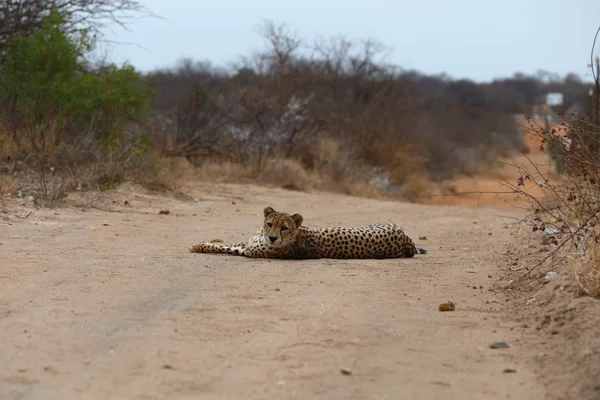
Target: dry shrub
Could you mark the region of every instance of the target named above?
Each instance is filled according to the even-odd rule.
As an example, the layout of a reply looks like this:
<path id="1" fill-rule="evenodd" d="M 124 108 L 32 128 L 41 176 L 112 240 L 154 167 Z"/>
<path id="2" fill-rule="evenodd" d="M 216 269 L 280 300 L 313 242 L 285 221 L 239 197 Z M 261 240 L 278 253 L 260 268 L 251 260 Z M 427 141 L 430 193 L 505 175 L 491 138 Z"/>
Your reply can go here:
<path id="1" fill-rule="evenodd" d="M 264 170 L 256 177 L 259 181 L 287 189 L 301 191 L 309 191 L 314 188 L 317 181 L 313 174 L 309 173 L 299 161 L 292 159 L 275 159 L 266 163 Z"/>
<path id="2" fill-rule="evenodd" d="M 300 191 L 323 190 L 364 197 L 380 197 L 384 194 L 396 194 L 411 200 L 422 200 L 428 192 L 428 181 L 419 170 L 422 161 L 408 152 L 404 153 L 398 152 L 392 181 L 403 181 L 399 186 L 390 191 L 371 182 L 373 178 L 379 175 L 393 175 L 385 170 L 367 164 L 352 153 L 338 140 L 328 137 L 322 137 L 306 147 L 299 146 L 293 156 L 300 158 L 270 158 L 258 172 L 251 160 L 242 163 L 207 157 L 191 163 L 184 157 L 161 157 L 149 155 L 127 164 L 112 162 L 93 163 L 78 171 L 79 182 L 82 187 L 102 190 L 115 188 L 124 181 L 131 181 L 142 185 L 149 190 L 162 191 L 173 189 L 183 183 L 197 180 L 220 183 L 258 183 Z"/>
<path id="3" fill-rule="evenodd" d="M 432 190 L 429 177 L 424 165 L 427 159 L 420 155 L 418 151 L 413 146 L 407 145 L 396 151 L 395 151 L 393 159 L 389 167 L 391 180 L 394 184 L 402 186 L 402 196 L 411 201 L 421 201 L 430 197 Z"/>
<path id="4" fill-rule="evenodd" d="M 126 164 L 108 160 L 104 162 L 96 162 L 90 163 L 71 171 L 72 175 L 75 176 L 80 189 L 111 190 L 128 181 L 136 183 L 151 191 L 164 192 L 178 188 L 183 182 L 191 177 L 193 169 L 185 159 L 171 158 L 165 158 L 149 155 Z"/>
<path id="5" fill-rule="evenodd" d="M 544 129 L 530 120 L 531 131 L 540 135 L 540 149 L 557 163 L 552 168 L 538 164 L 531 159 L 529 166 L 519 166 L 520 176 L 516 182 L 506 182 L 507 187 L 530 201 L 532 211 L 523 221 L 532 226 L 533 231 L 540 231 L 548 242 L 556 246 L 548 258 L 558 259 L 575 254 L 580 254 L 577 258 L 568 260 L 569 270 L 578 288 L 578 292 L 598 296 L 600 274 L 600 250 L 597 242 L 600 237 L 600 157 L 597 137 L 599 129 L 588 121 L 574 118 L 564 121 L 548 129 Z M 530 269 L 529 273 L 544 263 L 540 262 Z"/>
<path id="6" fill-rule="evenodd" d="M 600 297 L 600 245 L 597 240 L 586 240 L 587 253 L 586 256 L 578 258 L 569 258 L 567 265 L 568 265 L 569 274 L 577 286 L 578 291 L 593 297 Z"/>
<path id="7" fill-rule="evenodd" d="M 250 169 L 243 164 L 226 161 L 217 161 L 208 159 L 202 163 L 192 168 L 194 177 L 200 180 L 221 183 L 228 183 L 244 181 L 250 177 Z"/>
<path id="8" fill-rule="evenodd" d="M 183 158 L 171 158 L 149 157 L 126 174 L 126 179 L 140 184 L 148 190 L 154 191 L 163 192 L 179 188 L 183 182 L 189 180 L 193 173 L 193 166 Z"/>
<path id="9" fill-rule="evenodd" d="M 338 191 L 344 194 L 360 197 L 369 198 L 378 198 L 382 197 L 382 191 L 375 186 L 371 185 L 361 180 L 356 182 L 347 181 L 340 185 Z"/>
<path id="10" fill-rule="evenodd" d="M 29 196 L 33 195 L 38 204 L 49 205 L 63 199 L 73 190 L 108 190 L 116 188 L 125 181 L 131 181 L 140 184 L 148 190 L 163 191 L 174 189 L 183 179 L 182 173 L 188 172 L 182 166 L 190 164 L 174 158 L 163 158 L 148 150 L 133 137 L 125 139 L 121 148 L 111 152 L 88 143 L 73 143 L 64 142 L 54 147 L 48 152 L 30 151 L 26 144 L 20 150 L 25 149 L 26 157 L 15 151 L 14 146 L 0 147 L 0 155 L 7 159 L 18 160 L 10 169 L 17 166 L 20 173 L 16 178 Z M 0 132 L 0 145 L 6 144 L 1 138 L 5 137 Z"/>
<path id="11" fill-rule="evenodd" d="M 271 186 L 275 186 L 297 191 L 326 190 L 359 196 L 372 197 L 378 195 L 378 190 L 367 183 L 374 169 L 351 158 L 343 149 L 339 141 L 329 138 L 317 139 L 315 143 L 304 147 L 298 146 L 294 154 L 297 158 L 273 158 L 266 161 L 260 171 L 247 165 L 255 165 L 251 162 L 244 164 L 207 158 L 193 167 L 193 178 L 205 181 L 226 183 L 258 182 Z"/>
<path id="12" fill-rule="evenodd" d="M 368 184 L 369 180 L 377 170 L 371 166 L 367 165 L 364 161 L 358 158 L 348 149 L 344 147 L 339 139 L 322 136 L 316 142 L 313 148 L 313 171 L 318 177 L 322 188 L 332 191 L 360 197 L 380 197 L 382 191 L 373 184 Z"/>
<path id="13" fill-rule="evenodd" d="M 388 137 L 375 140 L 368 146 L 364 149 L 365 157 L 371 164 L 389 171 L 391 182 L 400 186 L 415 175 L 424 175 L 426 158 L 421 155 L 419 147 L 408 142 L 394 137 Z"/>
<path id="14" fill-rule="evenodd" d="M 9 133 L 3 129 L 1 125 L 0 126 L 0 159 L 7 157 L 12 155 L 12 143 L 11 138 Z"/>
<path id="15" fill-rule="evenodd" d="M 77 187 L 79 181 L 75 178 L 69 177 L 60 177 L 52 176 L 47 178 L 45 184 L 42 185 L 43 189 L 40 197 L 35 197 L 36 204 L 41 205 L 50 205 L 54 203 L 59 202 L 66 198 L 70 192 L 74 191 Z"/>
<path id="16" fill-rule="evenodd" d="M 352 163 L 348 154 L 344 154 L 340 141 L 332 138 L 324 137 L 320 137 L 316 142 L 314 146 L 313 157 L 314 170 L 321 176 L 327 177 L 329 181 L 336 183 L 342 183 L 346 182 L 351 174 Z"/>
<path id="17" fill-rule="evenodd" d="M 20 186 L 16 179 L 9 175 L 0 175 L 0 195 L 13 194 L 14 194 L 18 191 Z"/>
<path id="18" fill-rule="evenodd" d="M 194 180 L 222 183 L 257 183 L 299 191 L 324 190 L 365 197 L 377 197 L 380 193 L 377 188 L 367 183 L 373 169 L 359 163 L 348 163 L 339 157 L 339 149 L 333 141 L 326 140 L 322 146 L 314 147 L 320 155 L 315 161 L 315 165 L 312 169 L 307 167 L 300 161 L 290 158 L 275 158 L 266 162 L 262 170 L 258 172 L 245 164 L 207 159 L 203 162 L 192 167 L 192 172 L 185 173 L 185 177 L 190 177 Z"/>
<path id="19" fill-rule="evenodd" d="M 402 196 L 408 200 L 415 202 L 422 202 L 430 198 L 433 191 L 433 188 L 429 179 L 424 173 L 419 174 L 415 173 L 408 176 L 404 179 L 403 190 Z"/>
<path id="20" fill-rule="evenodd" d="M 402 184 L 416 176 L 425 176 L 425 167 L 424 169 L 425 158 L 411 151 L 411 147 L 395 152 L 393 159 L 388 167 L 390 171 L 393 182 L 398 184 Z"/>
<path id="21" fill-rule="evenodd" d="M 121 184 L 125 179 L 125 175 L 118 165 L 111 163 L 92 163 L 78 169 L 77 174 L 80 178 L 81 186 L 84 189 L 88 189 L 92 188 L 100 190 L 111 189 L 115 188 Z"/>

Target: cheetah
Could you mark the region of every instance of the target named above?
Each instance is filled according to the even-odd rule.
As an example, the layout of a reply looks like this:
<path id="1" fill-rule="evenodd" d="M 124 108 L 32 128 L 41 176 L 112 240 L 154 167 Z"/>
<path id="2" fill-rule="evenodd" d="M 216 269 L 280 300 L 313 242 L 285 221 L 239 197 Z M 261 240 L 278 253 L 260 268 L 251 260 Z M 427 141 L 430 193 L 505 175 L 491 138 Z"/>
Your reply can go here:
<path id="1" fill-rule="evenodd" d="M 362 227 L 350 228 L 339 227 L 315 229 L 302 226 L 303 218 L 300 214 L 289 215 L 283 212 L 277 212 L 271 207 L 265 207 L 264 212 L 264 226 L 257 231 L 248 241 L 234 244 L 227 244 L 208 242 L 196 243 L 189 248 L 190 252 L 199 253 L 218 253 L 242 256 L 253 258 L 286 259 L 317 259 L 321 258 L 338 259 L 366 259 L 409 258 L 417 254 L 427 254 L 427 249 L 417 248 L 413 242 L 398 225 L 391 223 L 381 223 Z"/>

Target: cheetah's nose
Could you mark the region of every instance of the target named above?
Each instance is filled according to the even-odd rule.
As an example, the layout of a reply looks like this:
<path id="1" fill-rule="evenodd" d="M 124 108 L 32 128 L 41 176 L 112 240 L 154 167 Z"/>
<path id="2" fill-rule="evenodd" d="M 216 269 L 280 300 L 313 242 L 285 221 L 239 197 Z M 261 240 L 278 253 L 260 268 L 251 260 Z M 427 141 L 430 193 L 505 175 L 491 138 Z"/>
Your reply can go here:
<path id="1" fill-rule="evenodd" d="M 277 240 L 277 236 L 269 236 L 269 239 L 271 243 L 273 243 Z"/>

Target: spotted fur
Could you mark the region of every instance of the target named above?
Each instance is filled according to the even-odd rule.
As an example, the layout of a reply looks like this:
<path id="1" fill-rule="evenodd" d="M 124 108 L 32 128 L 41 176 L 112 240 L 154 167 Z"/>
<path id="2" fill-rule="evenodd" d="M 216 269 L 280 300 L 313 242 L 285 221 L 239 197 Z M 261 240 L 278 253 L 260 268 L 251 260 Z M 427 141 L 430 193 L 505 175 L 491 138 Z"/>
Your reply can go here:
<path id="1" fill-rule="evenodd" d="M 190 252 L 201 253 L 219 253 L 244 256 L 254 258 L 287 259 L 316 259 L 320 258 L 343 259 L 366 259 L 407 258 L 412 257 L 416 254 L 425 254 L 427 250 L 416 247 L 412 240 L 403 231 L 398 225 L 391 223 L 377 224 L 354 228 L 345 228 L 341 227 L 314 229 L 302 226 L 303 218 L 300 214 L 290 215 L 286 213 L 277 212 L 271 207 L 266 207 L 264 211 L 264 226 L 260 229 L 246 242 L 231 244 L 226 244 L 207 242 L 196 243 L 189 248 Z"/>

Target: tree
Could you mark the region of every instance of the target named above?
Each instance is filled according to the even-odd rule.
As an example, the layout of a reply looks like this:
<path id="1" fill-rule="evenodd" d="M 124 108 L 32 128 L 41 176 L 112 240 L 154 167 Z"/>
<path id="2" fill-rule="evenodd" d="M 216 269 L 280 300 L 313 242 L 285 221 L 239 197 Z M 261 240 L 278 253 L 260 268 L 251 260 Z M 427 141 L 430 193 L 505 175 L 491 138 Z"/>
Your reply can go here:
<path id="1" fill-rule="evenodd" d="M 94 41 L 86 31 L 73 35 L 68 35 L 65 29 L 70 25 L 66 17 L 53 10 L 43 21 L 41 28 L 30 36 L 12 38 L 6 45 L 5 61 L 0 79 L 0 104 L 4 128 L 11 133 L 14 142 L 20 151 L 49 152 L 66 140 L 80 139 L 83 131 L 94 141 L 108 142 L 122 131 L 127 121 L 141 117 L 149 108 L 149 101 L 152 94 L 148 86 L 131 66 L 117 67 L 109 64 L 94 72 L 87 70 L 85 55 L 93 49 Z"/>
<path id="2" fill-rule="evenodd" d="M 42 27 L 44 21 L 52 9 L 59 11 L 65 18 L 62 28 L 66 35 L 85 31 L 89 34 L 98 38 L 102 38 L 104 29 L 110 24 L 116 24 L 126 29 L 128 21 L 137 15 L 152 15 L 152 13 L 137 0 L 5 0 L 0 2 L 0 54 L 4 53 L 6 45 L 11 38 L 22 36 L 30 36 Z"/>
<path id="3" fill-rule="evenodd" d="M 449 96 L 462 105 L 466 105 L 476 107 L 480 107 L 486 105 L 486 98 L 484 90 L 480 86 L 469 80 L 464 79 L 455 81 L 448 84 L 447 88 Z"/>

